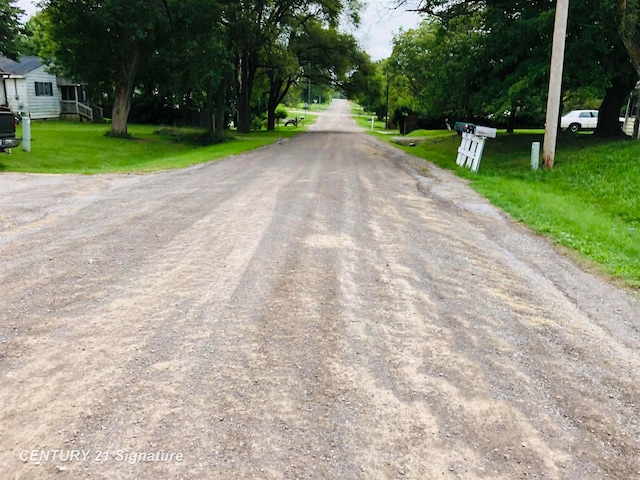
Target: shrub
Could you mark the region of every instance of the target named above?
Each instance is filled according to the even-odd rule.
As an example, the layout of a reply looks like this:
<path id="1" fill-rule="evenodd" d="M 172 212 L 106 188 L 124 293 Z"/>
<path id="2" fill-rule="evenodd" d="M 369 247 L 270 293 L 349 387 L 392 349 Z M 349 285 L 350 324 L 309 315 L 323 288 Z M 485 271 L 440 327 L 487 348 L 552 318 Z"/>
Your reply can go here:
<path id="1" fill-rule="evenodd" d="M 252 115 L 251 120 L 251 124 L 250 124 L 252 132 L 253 131 L 259 131 L 263 129 L 263 119 L 261 116 L 257 115 Z"/>
<path id="2" fill-rule="evenodd" d="M 288 118 L 288 112 L 285 106 L 281 104 L 276 108 L 275 113 L 275 118 L 279 120 Z"/>

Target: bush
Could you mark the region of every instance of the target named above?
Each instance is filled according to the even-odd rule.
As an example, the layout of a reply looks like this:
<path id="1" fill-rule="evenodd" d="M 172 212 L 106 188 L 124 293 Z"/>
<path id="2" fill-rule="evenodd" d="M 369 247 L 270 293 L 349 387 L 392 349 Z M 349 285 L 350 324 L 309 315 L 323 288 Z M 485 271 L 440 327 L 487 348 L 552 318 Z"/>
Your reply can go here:
<path id="1" fill-rule="evenodd" d="M 281 104 L 280 104 L 276 107 L 275 114 L 276 125 L 280 126 L 280 120 L 285 120 L 288 116 L 288 112 L 285 106 Z"/>
<path id="2" fill-rule="evenodd" d="M 264 120 L 261 116 L 257 115 L 252 115 L 251 120 L 251 122 L 250 126 L 252 131 L 259 131 L 263 129 L 263 124 Z"/>
<path id="3" fill-rule="evenodd" d="M 288 116 L 288 112 L 285 106 L 281 104 L 279 105 L 278 105 L 275 111 L 275 118 L 279 120 L 282 120 L 287 118 Z"/>

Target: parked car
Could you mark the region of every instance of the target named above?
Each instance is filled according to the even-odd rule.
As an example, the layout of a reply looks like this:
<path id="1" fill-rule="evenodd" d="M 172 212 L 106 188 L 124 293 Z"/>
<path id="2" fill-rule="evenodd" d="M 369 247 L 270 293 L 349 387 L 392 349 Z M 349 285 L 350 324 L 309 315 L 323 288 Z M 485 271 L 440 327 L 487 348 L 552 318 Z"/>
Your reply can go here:
<path id="1" fill-rule="evenodd" d="M 13 113 L 7 109 L 0 109 L 0 153 L 5 152 L 10 153 L 11 149 L 16 147 L 20 144 L 21 140 L 16 138 L 16 119 Z"/>
<path id="2" fill-rule="evenodd" d="M 573 110 L 561 118 L 561 130 L 568 130 L 574 133 L 580 130 L 593 130 L 597 127 L 598 119 L 598 110 Z"/>

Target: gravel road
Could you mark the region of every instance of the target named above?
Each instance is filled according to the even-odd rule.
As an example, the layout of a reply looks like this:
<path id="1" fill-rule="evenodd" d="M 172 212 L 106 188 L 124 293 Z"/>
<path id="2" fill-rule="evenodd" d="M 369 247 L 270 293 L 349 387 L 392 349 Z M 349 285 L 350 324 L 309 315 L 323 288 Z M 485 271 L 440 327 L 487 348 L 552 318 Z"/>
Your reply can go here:
<path id="1" fill-rule="evenodd" d="M 480 198 L 460 179 L 370 138 L 350 119 L 345 101 L 336 101 L 308 133 L 250 153 L 186 169 L 146 175 L 61 176 L 0 173 L 0 479 L 92 478 L 97 479 L 521 479 L 640 479 L 640 311 L 637 298 L 580 269 L 553 248 Z"/>

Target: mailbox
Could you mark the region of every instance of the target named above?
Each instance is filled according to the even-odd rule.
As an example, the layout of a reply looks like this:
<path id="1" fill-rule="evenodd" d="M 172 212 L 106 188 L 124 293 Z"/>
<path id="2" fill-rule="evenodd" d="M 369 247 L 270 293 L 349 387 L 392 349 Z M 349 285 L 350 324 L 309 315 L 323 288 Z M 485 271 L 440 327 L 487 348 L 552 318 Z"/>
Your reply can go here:
<path id="1" fill-rule="evenodd" d="M 477 125 L 475 127 L 475 135 L 485 137 L 492 138 L 496 138 L 497 134 L 497 129 L 489 127 Z"/>
<path id="2" fill-rule="evenodd" d="M 453 129 L 460 135 L 463 133 L 474 133 L 475 126 L 473 123 L 465 122 L 455 122 L 454 127 Z"/>

